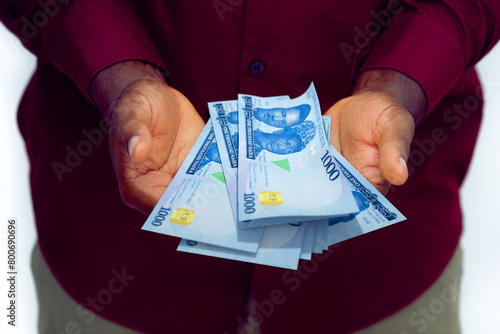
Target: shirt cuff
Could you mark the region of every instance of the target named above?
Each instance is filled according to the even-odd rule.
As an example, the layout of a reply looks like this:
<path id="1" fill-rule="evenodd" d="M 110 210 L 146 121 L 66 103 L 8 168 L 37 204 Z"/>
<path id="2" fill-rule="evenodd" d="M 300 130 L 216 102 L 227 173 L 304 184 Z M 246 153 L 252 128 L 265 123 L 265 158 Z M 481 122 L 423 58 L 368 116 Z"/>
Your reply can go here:
<path id="1" fill-rule="evenodd" d="M 422 87 L 427 99 L 427 114 L 432 110 L 462 75 L 467 65 L 460 38 L 455 22 L 441 7 L 423 7 L 419 9 L 410 9 L 395 15 L 392 21 L 376 40 L 371 49 L 361 61 L 358 74 L 367 70 L 384 68 L 396 70 L 405 74 L 414 80 Z"/>

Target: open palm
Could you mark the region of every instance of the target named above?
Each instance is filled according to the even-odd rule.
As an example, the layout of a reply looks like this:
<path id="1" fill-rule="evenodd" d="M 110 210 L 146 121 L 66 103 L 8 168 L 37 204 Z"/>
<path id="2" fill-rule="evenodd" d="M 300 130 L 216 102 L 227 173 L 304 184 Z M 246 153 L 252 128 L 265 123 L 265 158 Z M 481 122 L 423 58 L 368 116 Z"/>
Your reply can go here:
<path id="1" fill-rule="evenodd" d="M 399 185 L 403 184 L 408 178 L 408 172 L 406 166 L 406 162 L 414 132 L 414 121 L 409 112 L 390 94 L 382 92 L 365 92 L 348 97 L 339 101 L 326 112 L 332 119 L 331 143 L 365 178 L 384 194 L 388 191 L 390 184 Z"/>
<path id="2" fill-rule="evenodd" d="M 153 80 L 140 80 L 127 87 L 114 108 L 111 120 L 110 143 L 110 150 L 123 201 L 128 205 L 147 214 L 152 210 L 170 183 L 203 129 L 204 123 L 190 102 L 178 91 L 161 82 Z"/>

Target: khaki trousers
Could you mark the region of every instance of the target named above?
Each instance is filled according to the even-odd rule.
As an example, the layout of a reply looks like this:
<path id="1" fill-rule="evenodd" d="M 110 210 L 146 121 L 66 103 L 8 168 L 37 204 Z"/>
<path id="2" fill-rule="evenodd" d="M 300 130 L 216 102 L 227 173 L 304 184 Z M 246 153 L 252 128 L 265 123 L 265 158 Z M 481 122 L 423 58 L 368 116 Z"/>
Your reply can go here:
<path id="1" fill-rule="evenodd" d="M 355 333 L 360 334 L 447 334 L 460 334 L 459 310 L 460 282 L 462 271 L 462 250 L 458 248 L 449 264 L 437 282 L 422 295 L 408 306 L 385 319 Z M 50 271 L 37 245 L 36 245 L 32 255 L 32 268 L 38 293 L 39 311 L 38 327 L 40 334 L 76 333 L 83 334 L 128 334 L 139 333 L 109 321 L 97 315 L 87 317 L 86 321 L 82 321 L 77 312 L 82 312 L 82 308 L 63 290 Z M 258 329 L 249 327 L 242 331 L 246 333 L 259 334 Z"/>

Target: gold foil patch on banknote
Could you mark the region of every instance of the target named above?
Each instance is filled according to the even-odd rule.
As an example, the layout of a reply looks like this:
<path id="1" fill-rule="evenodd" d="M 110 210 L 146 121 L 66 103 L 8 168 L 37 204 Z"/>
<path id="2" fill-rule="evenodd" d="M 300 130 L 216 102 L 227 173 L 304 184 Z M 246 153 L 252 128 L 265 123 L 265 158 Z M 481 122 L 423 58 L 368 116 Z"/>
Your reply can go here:
<path id="1" fill-rule="evenodd" d="M 192 210 L 180 208 L 177 208 L 173 213 L 170 219 L 170 222 L 180 225 L 187 225 L 191 224 L 196 214 L 196 212 Z"/>
<path id="2" fill-rule="evenodd" d="M 277 192 L 267 191 L 263 191 L 259 193 L 259 200 L 262 205 L 279 205 L 283 203 L 283 198 L 281 194 Z"/>

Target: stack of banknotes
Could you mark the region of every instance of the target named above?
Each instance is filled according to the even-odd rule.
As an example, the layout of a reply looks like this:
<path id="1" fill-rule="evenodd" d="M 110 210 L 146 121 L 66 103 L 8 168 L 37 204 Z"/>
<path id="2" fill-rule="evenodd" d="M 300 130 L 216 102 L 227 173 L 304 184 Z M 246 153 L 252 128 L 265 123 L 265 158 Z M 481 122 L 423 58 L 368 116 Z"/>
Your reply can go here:
<path id="1" fill-rule="evenodd" d="M 209 103 L 210 119 L 178 172 L 141 229 L 182 238 L 178 251 L 297 270 L 299 259 L 310 260 L 313 253 L 321 253 L 331 245 L 405 220 L 404 216 L 330 145 L 331 118 L 322 116 L 314 84 L 303 95 L 294 99 L 284 96 L 263 98 L 239 93 L 238 100 Z"/>

